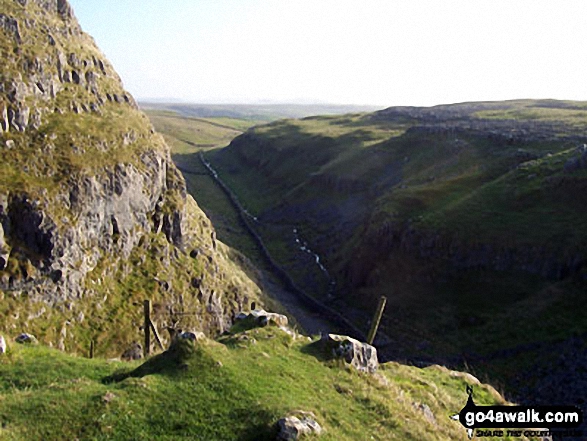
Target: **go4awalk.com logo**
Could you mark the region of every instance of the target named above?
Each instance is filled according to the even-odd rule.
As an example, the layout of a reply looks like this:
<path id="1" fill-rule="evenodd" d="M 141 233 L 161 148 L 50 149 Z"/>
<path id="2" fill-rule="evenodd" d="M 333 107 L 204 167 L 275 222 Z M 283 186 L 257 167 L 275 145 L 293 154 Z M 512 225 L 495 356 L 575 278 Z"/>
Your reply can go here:
<path id="1" fill-rule="evenodd" d="M 576 429 L 583 421 L 582 411 L 577 407 L 571 406 L 477 406 L 473 400 L 473 390 L 471 386 L 467 386 L 468 399 L 466 404 L 460 412 L 449 418 L 460 422 L 467 431 L 470 440 L 474 434 L 478 436 L 548 436 L 553 429 L 564 429 L 569 430 L 569 435 L 577 436 L 568 429 Z M 548 427 L 548 429 L 535 429 L 538 427 Z"/>

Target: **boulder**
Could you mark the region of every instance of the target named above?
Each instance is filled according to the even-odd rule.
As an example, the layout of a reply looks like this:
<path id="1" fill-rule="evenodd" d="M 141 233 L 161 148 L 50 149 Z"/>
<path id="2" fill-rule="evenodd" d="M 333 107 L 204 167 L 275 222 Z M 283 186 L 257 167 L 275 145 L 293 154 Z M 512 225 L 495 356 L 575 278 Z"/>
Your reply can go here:
<path id="1" fill-rule="evenodd" d="M 330 354 L 336 358 L 342 359 L 361 372 L 367 372 L 371 373 L 375 372 L 378 366 L 377 349 L 371 345 L 359 341 L 350 337 L 336 334 L 328 334 L 322 337 L 322 343 Z"/>
<path id="2" fill-rule="evenodd" d="M 2 354 L 6 353 L 7 349 L 7 346 L 5 338 L 1 335 L 0 336 L 0 354 Z"/>
<path id="3" fill-rule="evenodd" d="M 203 341 L 206 337 L 204 333 L 199 331 L 185 331 L 187 332 L 183 332 L 176 334 L 175 338 L 180 340 L 182 339 L 189 340 L 193 342 Z"/>
<path id="4" fill-rule="evenodd" d="M 258 327 L 264 327 L 270 325 L 281 327 L 286 327 L 288 324 L 288 320 L 287 316 L 280 314 L 268 312 L 262 309 L 252 311 L 248 314 L 242 312 L 235 317 L 235 325 L 243 329 L 250 329 Z"/>
<path id="5" fill-rule="evenodd" d="M 20 344 L 36 344 L 39 342 L 38 341 L 34 335 L 26 333 L 22 333 L 17 337 L 16 337 L 15 341 Z"/>
<path id="6" fill-rule="evenodd" d="M 131 346 L 126 350 L 125 350 L 121 356 L 121 359 L 127 361 L 142 359 L 143 357 L 143 350 L 142 345 L 136 342 L 133 342 Z"/>
<path id="7" fill-rule="evenodd" d="M 282 418 L 277 422 L 278 434 L 276 440 L 279 441 L 292 441 L 301 439 L 306 435 L 320 435 L 322 431 L 321 426 L 315 421 L 315 417 L 312 413 L 306 412 L 302 412 L 302 415 L 296 416 L 293 415 Z"/>

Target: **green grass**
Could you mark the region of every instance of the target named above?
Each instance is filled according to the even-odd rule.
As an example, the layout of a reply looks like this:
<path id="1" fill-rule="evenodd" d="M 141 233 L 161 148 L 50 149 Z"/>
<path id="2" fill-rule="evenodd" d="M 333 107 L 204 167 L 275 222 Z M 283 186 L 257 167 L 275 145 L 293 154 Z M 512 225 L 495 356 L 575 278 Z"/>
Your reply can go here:
<path id="1" fill-rule="evenodd" d="M 342 205 L 351 193 L 364 198 L 372 220 L 368 228 L 375 230 L 390 217 L 397 223 L 412 221 L 422 230 L 444 231 L 447 235 L 457 234 L 460 239 L 488 243 L 500 242 L 515 246 L 546 246 L 554 250 L 587 244 L 587 230 L 584 223 L 578 223 L 585 179 L 582 170 L 569 174 L 562 167 L 572 157 L 577 143 L 571 140 L 555 140 L 533 141 L 510 146 L 472 133 L 460 135 L 407 133 L 390 136 L 390 130 L 405 130 L 405 123 L 374 124 L 369 118 L 358 115 L 344 117 L 327 117 L 277 122 L 252 129 L 238 139 L 227 149 L 208 155 L 224 179 L 233 189 L 247 208 L 254 213 L 274 212 L 285 207 L 303 207 L 310 204 Z M 538 112 L 555 121 L 573 120 L 575 113 L 584 110 L 528 107 L 528 112 Z M 320 230 L 320 220 L 317 213 L 309 215 L 313 230 Z M 538 158 L 529 161 L 520 152 Z"/>
<path id="2" fill-rule="evenodd" d="M 193 118 L 183 117 L 176 113 L 170 111 L 148 110 L 146 112 L 157 131 L 163 135 L 166 141 L 170 146 L 174 154 L 188 154 L 196 152 L 202 149 L 208 149 L 227 146 L 232 139 L 251 126 L 254 122 L 230 118 Z"/>
<path id="3" fill-rule="evenodd" d="M 559 281 L 525 271 L 520 267 L 534 265 L 533 272 L 551 262 L 567 262 L 587 252 L 587 224 L 583 222 L 587 179 L 586 170 L 567 171 L 564 164 L 581 154 L 576 149 L 585 142 L 585 102 L 525 101 L 470 103 L 414 111 L 416 116 L 389 117 L 385 114 L 333 116 L 279 121 L 250 129 L 225 148 L 205 154 L 249 211 L 284 227 L 297 226 L 337 280 L 338 310 L 358 309 L 369 315 L 381 294 L 389 297 L 383 324 L 384 330 L 398 341 L 398 350 L 408 359 L 462 360 L 468 353 L 489 355 L 496 351 L 539 342 L 559 341 L 587 331 L 587 323 L 579 312 L 585 307 L 583 272 Z M 302 265 L 295 244 L 286 236 L 278 237 L 277 227 L 259 229 L 277 261 L 288 269 L 299 285 L 321 298 L 325 291 L 307 276 L 313 268 Z M 506 363 L 472 362 L 480 372 L 509 387 L 529 372 L 537 359 L 515 357 L 509 360 L 516 369 L 506 368 Z M 513 252 L 518 267 L 501 271 L 492 258 L 481 267 L 467 266 L 470 255 L 488 248 L 503 256 Z M 509 122 L 526 127 L 526 138 L 508 139 Z M 446 130 L 450 125 L 467 125 L 484 118 L 485 130 Z M 439 127 L 438 131 L 409 130 L 423 124 Z"/>
<path id="4" fill-rule="evenodd" d="M 476 384 L 471 378 L 435 366 L 423 369 L 392 363 L 382 365 L 377 375 L 360 374 L 336 361 L 328 361 L 306 337 L 293 338 L 279 330 L 266 328 L 225 337 L 218 342 L 206 341 L 194 347 L 186 345 L 178 351 L 155 355 L 142 365 L 138 362 L 128 364 L 97 359 L 91 360 L 75 357 L 42 347 L 13 346 L 8 354 L 0 357 L 0 437 L 7 440 L 42 439 L 46 440 L 75 439 L 133 440 L 138 439 L 169 440 L 184 439 L 219 440 L 269 440 L 275 437 L 273 425 L 279 418 L 296 411 L 312 412 L 324 430 L 321 440 L 447 440 L 466 439 L 465 430 L 448 416 L 459 411 L 466 402 L 465 385 L 473 385 L 477 404 L 504 403 L 492 388 Z M 429 422 L 415 406 L 419 403 L 427 404 L 435 416 L 435 423 Z"/>

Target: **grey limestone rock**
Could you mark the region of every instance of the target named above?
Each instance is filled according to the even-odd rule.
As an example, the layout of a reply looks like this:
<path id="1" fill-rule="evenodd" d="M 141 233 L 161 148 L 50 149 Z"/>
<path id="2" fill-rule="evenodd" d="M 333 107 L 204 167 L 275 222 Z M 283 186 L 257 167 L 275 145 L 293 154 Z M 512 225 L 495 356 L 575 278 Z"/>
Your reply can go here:
<path id="1" fill-rule="evenodd" d="M 379 364 L 378 361 L 376 348 L 366 343 L 364 343 L 350 337 L 336 334 L 328 334 L 322 337 L 322 343 L 331 354 L 336 358 L 342 359 L 359 371 L 364 372 L 372 373 L 376 371 Z"/>
<path id="2" fill-rule="evenodd" d="M 9 121 L 16 130 L 20 132 L 25 132 L 26 129 L 29 122 L 30 110 L 28 107 L 24 106 L 11 111 L 13 116 L 14 117 L 10 118 L 11 113 L 9 109 Z"/>
<path id="3" fill-rule="evenodd" d="M 264 327 L 270 325 L 281 327 L 287 327 L 288 323 L 288 319 L 287 316 L 280 314 L 268 312 L 262 309 L 256 309 L 247 314 L 243 312 L 239 313 L 235 318 L 235 324 L 239 324 L 242 328 L 250 329 L 258 327 Z"/>
<path id="4" fill-rule="evenodd" d="M 277 422 L 278 434 L 276 440 L 279 441 L 293 441 L 302 439 L 307 435 L 320 435 L 322 432 L 322 427 L 315 421 L 316 417 L 310 412 L 296 412 L 296 415 L 292 415 L 282 418 Z"/>
<path id="5" fill-rule="evenodd" d="M 16 41 L 20 43 L 21 39 L 19 28 L 19 24 L 16 19 L 5 14 L 0 13 L 0 27 Z"/>
<path id="6" fill-rule="evenodd" d="M 3 229 L 0 240 L 5 243 L 7 235 L 23 244 L 38 258 L 42 259 L 46 274 L 61 274 L 52 281 L 61 287 L 48 288 L 46 300 L 62 300 L 75 297 L 82 291 L 81 283 L 87 273 L 93 269 L 101 257 L 107 254 L 113 254 L 115 259 L 128 257 L 143 235 L 157 230 L 153 220 L 154 214 L 164 209 L 164 196 L 168 188 L 167 176 L 170 158 L 157 151 L 148 151 L 143 154 L 144 170 L 138 170 L 134 165 L 120 164 L 103 175 L 72 177 L 67 195 L 63 195 L 62 204 L 68 208 L 76 219 L 76 225 L 63 224 L 52 219 L 42 203 L 23 194 L 12 194 L 3 211 L 7 221 L 2 224 L 10 226 L 10 231 Z M 161 214 L 164 234 L 176 245 L 182 244 L 184 234 L 183 213 L 178 210 Z M 7 260 L 8 254 L 0 243 L 0 258 Z"/>
<path id="7" fill-rule="evenodd" d="M 142 359 L 143 357 L 143 346 L 136 342 L 133 342 L 129 348 L 123 352 L 122 356 L 121 354 L 121 359 L 127 361 Z"/>
<path id="8" fill-rule="evenodd" d="M 36 344 L 39 342 L 38 341 L 34 335 L 26 333 L 23 333 L 16 337 L 15 341 L 20 344 Z"/>
<path id="9" fill-rule="evenodd" d="M 66 0 L 32 0 L 45 10 L 50 13 L 57 13 L 64 19 L 69 19 L 73 17 L 73 13 L 71 7 Z"/>
<path id="10" fill-rule="evenodd" d="M 206 339 L 206 337 L 204 333 L 199 331 L 183 331 L 185 332 L 178 333 L 175 335 L 175 339 L 178 339 L 189 340 L 193 342 L 197 342 Z"/>

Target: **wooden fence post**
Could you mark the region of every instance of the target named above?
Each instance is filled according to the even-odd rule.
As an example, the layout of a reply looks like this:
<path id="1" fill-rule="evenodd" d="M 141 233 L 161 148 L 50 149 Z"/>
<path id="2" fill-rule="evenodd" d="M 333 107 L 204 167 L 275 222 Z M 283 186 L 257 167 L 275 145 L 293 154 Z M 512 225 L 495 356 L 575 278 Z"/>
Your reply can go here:
<path id="1" fill-rule="evenodd" d="M 165 350 L 160 337 L 158 333 L 157 329 L 152 321 L 149 321 L 150 325 L 152 331 L 156 341 L 161 349 L 162 350 L 164 351 Z"/>
<path id="2" fill-rule="evenodd" d="M 368 335 L 367 342 L 368 344 L 372 345 L 374 341 L 383 313 L 386 303 L 386 296 L 381 296 L 379 301 L 378 306 L 372 321 L 371 328 Z"/>
<path id="3" fill-rule="evenodd" d="M 144 356 L 145 358 L 149 355 L 150 351 L 150 341 L 151 321 L 150 317 L 151 313 L 151 300 L 144 300 L 144 331 L 145 335 L 144 344 Z"/>
<path id="4" fill-rule="evenodd" d="M 89 358 L 92 359 L 94 358 L 95 346 L 95 344 L 94 339 L 91 339 L 90 341 Z"/>

